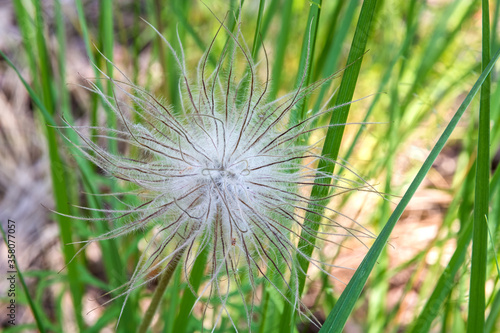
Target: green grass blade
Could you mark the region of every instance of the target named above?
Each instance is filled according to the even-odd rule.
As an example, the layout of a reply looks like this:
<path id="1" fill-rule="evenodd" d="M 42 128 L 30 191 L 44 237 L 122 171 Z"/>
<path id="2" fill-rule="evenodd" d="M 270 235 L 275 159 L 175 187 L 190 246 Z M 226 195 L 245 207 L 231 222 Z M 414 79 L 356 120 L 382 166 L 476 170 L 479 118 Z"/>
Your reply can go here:
<path id="1" fill-rule="evenodd" d="M 257 22 L 254 35 L 252 51 L 252 57 L 255 61 L 256 60 L 258 51 L 259 50 L 259 46 L 261 43 L 261 39 L 259 36 L 261 33 L 261 27 L 263 15 L 263 13 L 265 5 L 265 0 L 260 0 L 258 13 Z"/>
<path id="2" fill-rule="evenodd" d="M 497 31 L 499 22 L 500 20 L 500 2 L 496 1 L 495 2 L 492 23 L 491 31 Z M 498 41 L 498 37 L 496 33 L 491 34 L 491 44 L 490 44 L 492 49 L 496 49 L 497 47 Z"/>
<path id="3" fill-rule="evenodd" d="M 173 326 L 175 322 L 176 314 L 179 307 L 180 294 L 179 292 L 181 284 L 181 279 L 184 275 L 183 268 L 179 265 L 174 273 L 173 280 L 164 297 L 161 305 L 161 315 L 165 323 L 163 331 L 165 333 L 169 332 L 173 332 Z M 186 293 L 191 291 L 186 289 Z"/>
<path id="4" fill-rule="evenodd" d="M 280 14 L 280 11 L 277 10 L 278 5 L 280 1 L 278 0 L 271 0 L 269 4 L 267 9 L 266 14 L 262 23 L 261 30 L 261 35 L 263 36 L 263 40 L 265 40 L 264 36 L 266 36 L 271 22 L 276 15 L 276 14 Z"/>
<path id="5" fill-rule="evenodd" d="M 201 38 L 190 23 L 189 24 L 189 19 L 183 11 L 183 10 L 175 1 L 170 3 L 171 8 L 177 19 L 182 25 L 186 30 L 188 34 L 192 37 L 199 49 L 203 52 L 207 51 L 207 47 Z M 208 59 L 211 64 L 215 66 L 217 64 L 217 60 L 215 58 L 212 53 L 208 55 Z"/>
<path id="6" fill-rule="evenodd" d="M 191 310 L 194 305 L 196 298 L 188 287 L 186 287 L 183 295 L 179 309 L 180 309 L 178 315 L 175 320 L 172 332 L 180 333 L 185 332 L 188 327 L 187 323 L 188 323 L 190 317 Z M 195 261 L 190 277 L 190 282 L 192 287 L 197 290 L 201 283 L 204 275 L 205 267 L 209 252 L 207 247 L 201 253 Z"/>
<path id="7" fill-rule="evenodd" d="M 432 69 L 442 56 L 444 52 L 448 49 L 462 28 L 473 16 L 477 9 L 477 1 L 472 1 L 466 11 L 461 18 L 458 24 L 456 24 L 454 29 L 448 32 L 448 27 L 450 20 L 456 16 L 455 11 L 460 7 L 461 3 L 460 1 L 455 1 L 450 3 L 445 12 L 438 21 L 434 30 L 434 32 L 424 52 L 425 56 L 422 57 L 416 73 L 415 78 L 411 86 L 406 95 L 402 100 L 401 109 L 405 112 L 415 95 L 419 93 L 419 90 L 428 79 L 427 78 Z"/>
<path id="8" fill-rule="evenodd" d="M 389 64 L 379 84 L 378 92 L 382 92 L 385 88 L 392 76 L 397 62 L 401 60 L 401 64 L 398 75 L 400 79 L 404 70 L 408 55 L 411 43 L 417 30 L 418 19 L 420 16 L 415 8 L 417 3 L 417 0 L 412 0 L 409 4 L 407 18 L 408 16 L 406 33 L 404 41 L 399 51 Z M 345 160 L 348 160 L 354 151 L 357 143 L 366 126 L 362 125 L 358 130 L 344 157 Z M 374 97 L 362 122 L 367 122 L 379 100 L 382 95 L 377 93 Z M 339 175 L 341 172 L 342 168 L 340 168 Z"/>
<path id="9" fill-rule="evenodd" d="M 100 1 L 100 14 L 99 33 L 102 51 L 105 57 L 111 61 L 113 61 L 114 32 L 113 29 L 113 4 L 111 0 Z M 116 128 L 116 116 L 109 108 L 105 108 L 107 112 L 107 126 L 110 128 Z M 106 75 L 112 79 L 113 77 L 114 66 L 109 62 L 105 61 Z M 117 147 L 116 140 L 108 140 L 109 148 L 112 153 L 117 152 Z M 107 94 L 112 96 L 113 84 L 110 80 L 107 80 Z M 103 103 L 103 107 L 107 105 Z"/>
<path id="10" fill-rule="evenodd" d="M 299 64 L 295 86 L 295 88 L 299 88 L 301 86 L 308 86 L 311 80 L 311 76 L 314 56 L 315 54 L 316 39 L 319 23 L 322 0 L 317 0 L 315 1 L 310 1 L 310 8 L 307 21 L 307 25 L 304 36 Z M 307 111 L 306 107 L 307 103 L 306 102 L 307 98 L 304 98 L 301 103 L 297 104 L 296 110 L 290 114 L 291 123 L 294 124 L 304 119 Z"/>
<path id="11" fill-rule="evenodd" d="M 384 228 L 367 254 L 330 314 L 329 315 L 320 332 L 341 332 L 360 295 L 365 284 L 396 223 L 428 172 L 439 154 L 465 111 L 489 74 L 500 54 L 500 49 L 487 66 L 470 91 L 447 126 L 443 133 L 413 180 L 410 186 L 392 214 Z"/>
<path id="12" fill-rule="evenodd" d="M 351 101 L 353 96 L 361 64 L 361 58 L 364 53 L 370 29 L 371 22 L 374 15 L 377 0 L 368 0 L 363 3 L 348 57 L 347 62 L 349 66 L 345 71 L 339 89 L 336 105 L 340 105 Z M 318 230 L 322 213 L 317 206 L 311 205 L 307 209 L 318 214 L 307 212 L 305 219 L 304 226 L 298 246 L 306 256 L 310 256 L 314 248 L 314 244 L 316 239 L 314 233 Z M 344 126 L 333 126 L 329 128 L 322 151 L 322 155 L 332 160 L 337 158 L 343 133 Z M 302 272 L 307 272 L 309 265 L 309 261 L 302 256 L 297 256 L 297 260 L 301 270 L 298 274 L 298 291 L 300 297 L 304 289 L 306 277 Z M 322 186 L 326 179 L 319 174 L 311 191 L 311 198 L 317 198 L 326 197 L 328 193 L 328 186 Z M 332 125 L 344 124 L 347 119 L 350 103 L 345 106 L 337 109 L 332 116 L 330 123 Z M 294 315 L 290 303 L 285 303 L 281 325 L 283 327 L 289 323 L 293 330 Z M 327 174 L 333 173 L 335 164 L 324 158 L 319 161 L 318 169 Z"/>
<path id="13" fill-rule="evenodd" d="M 42 99 L 45 109 L 54 114 L 56 105 L 52 91 L 52 81 L 51 64 L 46 43 L 46 39 L 43 33 L 44 27 L 41 4 L 36 1 L 35 3 L 36 27 L 37 25 L 36 34 L 37 52 L 39 59 L 39 74 L 41 79 Z M 51 175 L 57 212 L 70 216 L 70 209 L 67 203 L 67 198 L 69 197 L 66 176 L 62 171 L 62 162 L 58 150 L 58 145 L 55 133 L 55 129 L 48 127 L 46 131 L 51 167 Z M 79 279 L 77 271 L 79 262 L 75 260 L 71 265 L 67 265 L 68 276 L 70 283 L 70 289 L 74 307 L 74 311 L 78 327 L 82 330 L 84 326 L 82 315 L 82 305 L 81 300 L 83 293 L 83 287 Z M 57 218 L 61 236 L 63 251 L 66 264 L 70 262 L 76 253 L 74 245 L 70 245 L 73 240 L 72 231 L 70 227 L 70 218 L 60 215 Z"/>
<path id="14" fill-rule="evenodd" d="M 349 2 L 341 21 L 332 41 L 329 47 L 324 49 L 323 52 L 326 53 L 323 67 L 321 73 L 324 78 L 332 74 L 337 67 L 341 53 L 340 51 L 347 36 L 358 5 L 358 1 Z M 329 85 L 324 85 L 319 93 L 314 110 L 315 112 L 320 109 L 323 98 L 329 88 Z M 319 65 L 322 65 L 320 64 L 321 57 L 318 61 Z"/>
<path id="15" fill-rule="evenodd" d="M 36 27 L 33 23 L 33 19 L 28 13 L 28 11 L 23 2 L 18 0 L 14 0 L 16 1 L 12 1 L 13 8 L 17 19 L 19 28 L 23 41 L 24 46 L 26 50 L 30 49 L 34 43 L 33 36 L 35 35 L 35 31 Z M 36 61 L 34 52 L 26 52 L 27 62 L 32 73 L 36 70 Z"/>
<path id="16" fill-rule="evenodd" d="M 336 125 L 346 123 L 350 107 L 349 103 L 352 99 L 361 65 L 360 57 L 362 57 L 364 53 L 377 0 L 368 0 L 363 3 L 347 62 L 350 66 L 345 71 L 339 89 L 336 105 L 348 104 L 337 109 L 333 114 L 330 123 L 331 127 L 328 130 L 322 152 L 322 156 L 332 160 L 337 159 L 345 125 L 335 126 Z M 302 232 L 298 247 L 302 249 L 303 253 L 307 256 L 311 255 L 315 238 L 314 236 L 307 232 Z M 329 188 L 326 186 L 321 186 L 326 180 L 320 175 L 316 181 L 319 185 L 314 186 L 312 190 L 311 197 L 316 198 L 326 197 Z M 318 229 L 320 216 L 316 214 L 307 213 L 305 221 L 306 229 L 312 231 Z M 318 169 L 327 174 L 333 173 L 335 164 L 324 159 L 319 162 Z M 309 261 L 305 260 L 302 256 L 298 256 L 298 260 L 303 271 L 306 272 L 309 265 Z M 299 274 L 299 293 L 301 294 L 303 290 L 305 281 L 305 275 Z M 317 207 L 313 206 L 307 208 L 316 211 Z"/>
<path id="17" fill-rule="evenodd" d="M 472 230 L 473 224 L 469 219 L 458 239 L 456 249 L 446 268 L 440 277 L 432 293 L 418 317 L 415 321 L 410 333 L 421 333 L 428 332 L 434 319 L 437 317 L 439 309 L 455 285 L 455 277 L 459 269 L 463 265 L 470 241 L 472 237 Z M 491 308 L 490 315 L 487 322 L 485 332 L 489 332 L 488 327 L 491 329 L 491 320 L 489 320 L 492 315 L 494 317 L 496 301 L 499 302 L 498 306 L 497 315 L 500 310 L 500 295 L 497 300 L 495 299 Z M 495 176 L 491 181 L 490 186 L 491 191 L 490 198 L 495 189 L 500 185 L 496 180 L 500 173 L 500 169 L 496 169 Z M 475 169 L 473 166 L 472 172 L 466 178 L 475 177 Z M 472 192 L 464 186 L 462 194 L 466 194 Z M 471 212 L 467 208 L 463 213 Z M 461 206 L 465 206 L 463 202 Z"/>
<path id="18" fill-rule="evenodd" d="M 438 314 L 442 304 L 448 296 L 451 290 L 455 285 L 455 277 L 458 271 L 463 264 L 472 235 L 472 228 L 473 224 L 469 221 L 465 229 L 459 237 L 457 242 L 457 246 L 455 251 L 447 266 L 438 281 L 429 299 L 416 320 L 414 325 L 410 333 L 422 333 L 429 332 L 432 323 Z"/>
<path id="19" fill-rule="evenodd" d="M 281 19 L 281 24 L 280 33 L 277 42 L 276 54 L 274 58 L 272 69 L 272 73 L 271 77 L 274 79 L 271 82 L 269 96 L 270 100 L 274 100 L 276 98 L 280 85 L 282 73 L 284 67 L 285 51 L 286 50 L 289 38 L 289 33 L 291 24 L 292 10 L 292 1 L 286 1 L 283 5 Z"/>
<path id="20" fill-rule="evenodd" d="M 495 254 L 500 253 L 496 250 L 495 245 L 495 239 L 490 229 L 488 221 L 486 221 L 487 229 L 489 238 L 491 242 L 493 251 L 493 255 L 497 272 L 498 277 L 500 277 L 500 266 L 497 255 Z"/>
<path id="21" fill-rule="evenodd" d="M 471 265 L 471 274 L 469 294 L 469 305 L 467 331 L 469 333 L 484 331 L 485 316 L 485 290 L 487 259 L 488 241 L 487 220 L 489 209 L 489 186 L 490 164 L 489 159 L 490 115 L 490 90 L 491 78 L 487 75 L 481 89 L 479 116 L 478 153 L 477 161 L 475 195 L 473 237 Z M 489 0 L 482 0 L 482 66 L 484 71 L 490 59 Z"/>
<path id="22" fill-rule="evenodd" d="M 487 333 L 493 333 L 497 325 L 497 321 L 500 313 L 500 290 L 497 290 L 492 303 L 490 307 L 490 312 L 487 319 L 485 324 L 485 328 L 484 332 Z"/>
<path id="23" fill-rule="evenodd" d="M 462 185 L 458 194 L 453 200 L 449 207 L 449 211 L 454 213 L 448 213 L 443 225 L 449 225 L 450 220 L 454 220 L 458 217 L 462 227 L 457 242 L 457 246 L 453 255 L 439 279 L 424 307 L 414 322 L 409 333 L 420 332 L 428 332 L 431 325 L 437 316 L 442 305 L 446 300 L 445 307 L 445 313 L 453 314 L 451 301 L 449 296 L 453 288 L 457 284 L 455 278 L 458 271 L 463 264 L 469 243 L 472 237 L 472 223 L 471 216 L 473 201 L 470 194 L 474 185 L 475 173 L 475 162 L 470 168 L 468 173 L 464 178 L 460 177 Z M 442 328 L 442 332 L 446 332 L 448 322 L 444 321 Z M 465 154 L 470 154 L 470 151 Z"/>
<path id="24" fill-rule="evenodd" d="M 79 26 L 81 30 L 82 38 L 85 46 L 86 54 L 90 61 L 93 65 L 97 65 L 96 59 L 93 52 L 92 53 L 93 48 L 91 44 L 91 38 L 88 29 L 87 23 L 85 17 L 85 13 L 83 5 L 81 0 L 75 0 L 75 4 L 78 18 Z M 95 80 L 94 84 L 95 83 L 99 90 L 103 91 L 101 80 Z M 99 70 L 94 66 L 93 66 L 95 77 L 101 77 Z M 105 50 L 109 54 L 113 50 Z M 93 114 L 92 116 L 93 120 L 97 115 Z M 110 39 L 109 35 L 106 40 Z M 95 107 L 93 111 L 94 112 L 96 111 Z M 107 59 L 112 59 L 111 57 Z M 105 106 L 107 111 L 106 104 Z M 95 123 L 92 124 L 95 125 Z"/>
<path id="25" fill-rule="evenodd" d="M 102 76 L 97 67 L 97 62 L 93 52 L 93 48 L 91 45 L 91 38 L 88 29 L 87 20 L 86 22 L 84 8 L 81 0 L 75 0 L 76 9 L 78 18 L 79 26 L 81 30 L 82 37 L 85 47 L 86 53 L 93 66 L 95 78 L 98 78 Z M 102 50 L 108 59 L 112 60 L 113 45 L 112 47 L 113 39 L 112 33 L 113 22 L 101 22 L 104 20 L 110 20 L 109 17 L 112 16 L 108 12 L 112 10 L 111 5 L 103 2 L 101 5 L 101 21 L 100 28 L 102 32 L 100 37 L 104 40 L 100 45 L 107 50 Z M 97 95 L 93 95 L 92 98 L 94 102 L 91 111 L 91 126 L 97 126 Z M 114 122 L 114 116 L 107 103 L 102 103 L 103 106 L 107 114 L 108 119 Z M 105 91 L 102 85 L 102 80 L 94 80 L 94 83 L 100 91 Z M 114 142 L 111 142 L 111 149 L 114 149 Z M 108 69 L 113 66 L 107 63 Z M 96 134 L 95 130 L 92 130 L 93 135 Z M 108 76 L 112 76 L 111 71 Z"/>
<path id="26" fill-rule="evenodd" d="M 327 28 L 323 46 L 322 46 L 315 62 L 315 69 L 313 73 L 313 80 L 317 80 L 320 79 L 320 74 L 324 72 L 324 67 L 327 62 L 332 68 L 337 68 L 336 64 L 330 64 L 327 60 L 327 56 L 332 53 L 332 45 L 340 39 L 345 40 L 345 35 L 338 39 L 338 34 L 341 34 L 343 24 L 347 29 L 351 26 L 354 14 L 350 14 L 348 9 L 343 10 L 345 5 L 348 4 L 356 8 L 359 4 L 355 1 L 349 2 L 338 1 L 332 11 L 330 15 L 326 18 L 328 22 L 328 27 L 326 24 L 322 25 L 323 29 Z M 334 51 L 340 56 L 341 52 L 341 48 Z M 330 72 L 326 74 L 332 73 Z"/>
<path id="27" fill-rule="evenodd" d="M 43 103 L 40 99 L 37 94 L 29 85 L 23 77 L 16 66 L 12 62 L 7 56 L 7 55 L 0 50 L 0 54 L 10 67 L 14 70 L 24 86 L 28 92 L 29 95 L 34 104 L 38 107 L 44 119 L 47 124 L 53 126 L 57 126 L 52 116 L 45 107 Z"/>
<path id="28" fill-rule="evenodd" d="M 75 0 L 75 3 L 78 19 L 80 26 L 79 26 L 83 41 L 85 45 L 85 47 L 86 53 L 91 62 L 94 64 L 96 63 L 94 55 L 92 51 L 88 29 L 85 17 L 85 13 L 83 5 L 81 0 Z M 99 75 L 98 71 L 94 71 L 98 78 L 100 76 Z"/>

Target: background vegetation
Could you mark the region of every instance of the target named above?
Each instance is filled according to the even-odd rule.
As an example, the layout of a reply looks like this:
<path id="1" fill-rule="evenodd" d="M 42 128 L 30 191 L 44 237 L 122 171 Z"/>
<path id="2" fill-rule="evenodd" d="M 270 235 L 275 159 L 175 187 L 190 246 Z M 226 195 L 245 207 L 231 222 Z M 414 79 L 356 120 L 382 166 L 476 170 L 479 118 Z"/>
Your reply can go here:
<path id="1" fill-rule="evenodd" d="M 497 84 L 498 70 L 492 69 L 491 83 L 484 76 L 475 84 L 500 45 L 497 35 L 500 1 L 408 0 L 351 1 L 323 0 L 245 0 L 242 9 L 242 31 L 255 59 L 265 59 L 259 38 L 263 39 L 271 68 L 271 96 L 280 96 L 296 88 L 305 67 L 309 35 L 311 56 L 307 79 L 310 83 L 327 76 L 356 60 L 343 76 L 324 91 L 318 91 L 292 117 L 303 118 L 310 108 L 314 112 L 340 86 L 331 104 L 374 95 L 336 113 L 331 122 L 381 122 L 376 125 L 349 128 L 331 134 L 333 147 L 328 147 L 381 192 L 395 196 L 388 200 L 364 193 L 350 193 L 335 202 L 335 209 L 352 217 L 378 235 L 388 225 L 347 289 L 354 270 L 336 268 L 331 271 L 340 281 L 310 269 L 302 299 L 321 320 L 327 320 L 322 331 L 341 331 L 346 320 L 345 332 L 499 332 L 500 295 L 498 266 L 496 260 L 500 230 L 500 172 L 497 166 L 500 159 L 500 88 Z M 109 58 L 135 82 L 176 106 L 178 70 L 166 46 L 141 18 L 153 24 L 169 40 L 182 39 L 188 63 L 194 68 L 219 27 L 210 9 L 221 18 L 229 11 L 229 27 L 238 9 L 238 1 L 159 1 L 56 1 L 18 0 L 1 2 L 0 47 L 4 58 L 0 62 L 0 190 L 2 226 L 10 218 L 19 225 L 18 261 L 28 289 L 18 293 L 18 326 L 8 327 L 4 315 L 1 320 L 6 331 L 87 332 L 113 331 L 122 305 L 121 299 L 88 312 L 114 295 L 102 295 L 127 281 L 148 234 L 137 234 L 92 245 L 69 263 L 82 244 L 67 244 L 88 239 L 105 232 L 110 226 L 86 223 L 51 214 L 48 209 L 75 216 L 86 214 L 76 206 L 107 207 L 112 203 L 91 194 L 127 191 L 79 156 L 52 125 L 61 124 L 62 115 L 73 124 L 92 125 L 99 124 L 113 127 L 116 121 L 98 97 L 77 86 L 83 82 L 79 76 L 99 77 L 96 67 L 112 75 L 114 71 L 103 56 Z M 156 332 L 201 332 L 201 306 L 191 309 L 194 299 L 177 269 L 152 328 Z M 313 332 L 315 328 L 291 314 L 280 298 L 263 292 L 255 307 L 252 332 Z M 347 239 L 341 247 L 326 247 L 320 254 L 325 262 L 356 269 L 369 250 L 357 241 Z M 155 284 L 136 292 L 127 304 L 118 332 L 134 331 L 139 324 Z M 236 323 L 245 322 L 243 306 L 232 304 L 230 311 Z M 214 330 L 218 332 L 232 331 L 231 321 L 225 319 Z M 203 266 L 192 278 L 194 284 L 204 283 Z M 484 80 L 480 98 L 472 99 Z M 125 195 L 121 200 L 133 203 L 136 198 Z M 0 259 L 3 266 L 7 256 L 3 248 Z M 62 130 L 63 134 L 74 139 L 74 132 Z M 205 327 L 211 329 L 211 318 L 206 318 Z M 328 124 L 330 117 L 324 117 L 319 124 Z M 366 274 L 371 273 L 363 291 Z M 124 147 L 109 147 L 118 151 Z"/>

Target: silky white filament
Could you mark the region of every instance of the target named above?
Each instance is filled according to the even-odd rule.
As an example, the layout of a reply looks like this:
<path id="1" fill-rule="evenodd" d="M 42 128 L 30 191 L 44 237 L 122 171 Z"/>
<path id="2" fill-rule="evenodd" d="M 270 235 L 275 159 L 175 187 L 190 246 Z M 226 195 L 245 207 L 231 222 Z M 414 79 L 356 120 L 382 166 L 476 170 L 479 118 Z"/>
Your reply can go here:
<path id="1" fill-rule="evenodd" d="M 122 210 L 98 209 L 106 217 L 79 219 L 113 221 L 117 226 L 107 233 L 86 242 L 88 243 L 118 237 L 154 225 L 153 232 L 134 272 L 121 295 L 127 299 L 131 292 L 158 276 L 172 258 L 182 253 L 184 274 L 188 283 L 193 264 L 203 251 L 208 251 L 207 275 L 209 279 L 200 290 L 192 290 L 200 301 L 203 295 L 218 303 L 217 322 L 224 311 L 229 315 L 228 306 L 229 294 L 236 289 L 245 307 L 250 328 L 255 293 L 258 284 L 263 282 L 275 287 L 278 293 L 315 324 L 320 324 L 300 302 L 297 279 L 302 272 L 296 262 L 299 257 L 305 258 L 313 265 L 328 274 L 327 265 L 304 253 L 297 245 L 303 234 L 315 237 L 319 243 L 329 242 L 329 235 L 368 237 L 373 236 L 362 228 L 343 227 L 332 218 L 339 213 L 326 206 L 332 196 L 351 190 L 371 189 L 361 178 L 356 181 L 340 178 L 316 169 L 317 162 L 324 158 L 317 153 L 317 144 L 309 145 L 298 144 L 299 140 L 307 138 L 311 132 L 329 127 L 311 127 L 319 116 L 333 112 L 335 108 L 324 107 L 316 114 L 295 124 L 285 125 L 292 110 L 317 88 L 335 78 L 336 74 L 307 86 L 301 83 L 298 89 L 275 100 L 268 100 L 269 69 L 266 53 L 264 61 L 266 76 L 264 80 L 260 79 L 246 43 L 240 31 L 240 21 L 233 32 L 220 20 L 220 29 L 199 63 L 195 82 L 190 78 L 183 53 L 177 53 L 168 41 L 163 39 L 175 58 L 181 73 L 179 87 L 182 109 L 175 110 L 132 82 L 117 68 L 124 79 L 118 80 L 101 73 L 114 87 L 113 96 L 108 96 L 91 80 L 87 80 L 89 90 L 100 95 L 121 123 L 120 129 L 93 128 L 98 134 L 92 139 L 82 133 L 82 128 L 66 124 L 80 135 L 83 143 L 79 150 L 91 161 L 117 179 L 135 184 L 144 201 L 138 206 Z M 133 148 L 133 157 L 114 154 L 96 143 L 99 137 L 116 140 Z M 329 196 L 322 198 L 309 198 L 310 190 L 318 178 L 328 179 L 326 186 L 332 187 Z M 223 30 L 229 39 L 214 65 L 207 60 L 213 53 L 212 46 Z M 322 219 L 318 234 L 307 225 L 313 221 L 305 221 L 306 212 L 320 215 Z M 241 288 L 242 280 L 251 285 L 253 292 L 251 304 Z M 134 114 L 137 122 L 130 120 L 130 114 Z M 318 214 L 313 207 L 323 207 Z"/>

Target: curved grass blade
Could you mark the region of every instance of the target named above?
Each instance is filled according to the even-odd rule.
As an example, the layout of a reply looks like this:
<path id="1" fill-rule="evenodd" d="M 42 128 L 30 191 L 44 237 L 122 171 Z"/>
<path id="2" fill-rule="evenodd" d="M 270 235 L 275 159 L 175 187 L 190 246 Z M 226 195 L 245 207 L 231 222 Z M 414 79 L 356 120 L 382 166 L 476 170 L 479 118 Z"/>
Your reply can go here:
<path id="1" fill-rule="evenodd" d="M 17 68 L 7 56 L 5 53 L 0 50 L 0 54 L 7 63 L 16 73 L 16 74 L 28 92 L 29 95 L 34 104 L 39 108 L 45 121 L 48 125 L 57 126 L 51 114 L 47 110 L 42 102 L 36 93 L 29 85 L 22 76 Z"/>
<path id="2" fill-rule="evenodd" d="M 367 254 L 339 299 L 330 313 L 320 332 L 342 332 L 344 326 L 355 305 L 370 274 L 396 223 L 428 172 L 450 136 L 460 119 L 490 72 L 500 55 L 500 49 L 492 59 L 474 85 L 467 96 L 458 109 L 412 182 L 408 189 L 392 214 L 384 228 Z"/>

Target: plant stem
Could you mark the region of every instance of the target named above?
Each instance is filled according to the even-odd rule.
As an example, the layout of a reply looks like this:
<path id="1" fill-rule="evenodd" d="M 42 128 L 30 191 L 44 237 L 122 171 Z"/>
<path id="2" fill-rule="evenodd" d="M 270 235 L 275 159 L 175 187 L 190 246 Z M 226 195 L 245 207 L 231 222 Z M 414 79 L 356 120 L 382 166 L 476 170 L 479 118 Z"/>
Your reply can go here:
<path id="1" fill-rule="evenodd" d="M 184 253 L 185 247 L 176 253 L 174 257 L 171 259 L 163 273 L 161 275 L 159 283 L 155 291 L 151 302 L 137 331 L 139 333 L 146 333 L 150 325 L 162 298 L 172 276 L 178 264 L 180 259 Z"/>

